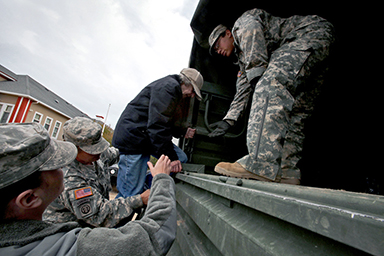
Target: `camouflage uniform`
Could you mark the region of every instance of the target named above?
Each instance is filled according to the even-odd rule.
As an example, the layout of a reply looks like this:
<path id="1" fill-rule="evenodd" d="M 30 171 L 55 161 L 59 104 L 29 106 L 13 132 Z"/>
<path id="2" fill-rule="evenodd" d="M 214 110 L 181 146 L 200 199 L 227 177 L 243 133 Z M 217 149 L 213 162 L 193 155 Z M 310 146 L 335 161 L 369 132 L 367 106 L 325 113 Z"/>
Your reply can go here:
<path id="1" fill-rule="evenodd" d="M 0 190 L 2 198 L 0 213 L 0 255 L 110 255 L 166 255 L 176 237 L 177 219 L 174 181 L 168 174 L 159 173 L 154 177 L 146 211 L 143 217 L 139 220 L 130 222 L 119 228 L 81 228 L 76 222 L 60 223 L 54 224 L 36 219 L 41 213 L 41 207 L 45 207 L 46 203 L 50 202 L 53 196 L 58 194 L 61 187 L 62 178 L 59 169 L 72 163 L 78 155 L 78 151 L 73 143 L 53 140 L 42 125 L 34 123 L 13 123 L 11 124 L 0 124 Z M 33 189 L 37 202 L 43 202 L 40 207 L 20 212 L 21 207 L 17 205 L 13 207 L 4 207 L 20 196 L 24 198 L 32 198 L 22 192 Z M 89 192 L 95 192 L 92 186 L 92 190 L 78 190 L 77 196 L 90 199 Z M 55 176 L 42 174 L 45 171 L 53 171 Z M 99 182 L 92 180 L 89 185 L 99 186 Z M 110 204 L 111 209 L 118 204 Z M 95 144 L 96 148 L 100 146 L 99 142 Z M 49 179 L 56 177 L 55 181 Z M 120 202 L 125 202 L 121 197 Z"/>
<path id="2" fill-rule="evenodd" d="M 91 226 L 114 227 L 121 221 L 131 216 L 134 209 L 142 207 L 143 205 L 140 195 L 132 197 L 109 200 L 109 192 L 111 189 L 110 180 L 110 176 L 101 159 L 90 165 L 85 165 L 75 160 L 70 165 L 63 168 L 65 174 L 64 181 L 65 189 L 61 195 L 52 203 L 48 207 L 44 214 L 44 220 L 57 223 L 80 220 L 81 225 L 85 223 Z"/>
<path id="3" fill-rule="evenodd" d="M 76 160 L 67 166 L 63 168 L 64 174 L 64 184 L 65 188 L 61 195 L 53 202 L 49 205 L 44 213 L 43 220 L 57 223 L 73 221 L 77 221 L 84 226 L 103 227 L 114 227 L 122 221 L 128 221 L 128 217 L 132 216 L 134 209 L 144 206 L 140 195 L 132 197 L 109 200 L 109 192 L 111 191 L 110 176 L 107 167 L 117 162 L 119 158 L 119 151 L 115 148 L 109 146 L 105 151 L 104 139 L 100 139 L 101 135 L 101 126 L 84 118 L 74 118 L 64 124 L 64 138 L 69 141 L 73 142 L 83 150 L 97 154 L 104 150 L 100 155 L 100 159 L 90 165 L 83 164 Z"/>
<path id="4" fill-rule="evenodd" d="M 260 9 L 254 9 L 246 12 L 235 22 L 232 32 L 234 38 L 235 52 L 238 58 L 240 69 L 237 82 L 237 92 L 227 114 L 223 119 L 236 121 L 244 111 L 253 91 L 253 95 L 247 133 L 247 145 L 249 154 L 236 161 L 247 170 L 272 181 L 279 181 L 281 177 L 300 179 L 300 171 L 297 164 L 301 157 L 302 147 L 304 136 L 303 132 L 304 122 L 310 115 L 313 109 L 314 100 L 319 92 L 319 88 L 323 81 L 322 76 L 326 68 L 323 62 L 329 54 L 329 49 L 334 40 L 332 25 L 321 17 L 315 16 L 293 16 L 289 18 L 274 17 Z M 250 83 L 254 78 L 259 79 L 254 90 Z"/>

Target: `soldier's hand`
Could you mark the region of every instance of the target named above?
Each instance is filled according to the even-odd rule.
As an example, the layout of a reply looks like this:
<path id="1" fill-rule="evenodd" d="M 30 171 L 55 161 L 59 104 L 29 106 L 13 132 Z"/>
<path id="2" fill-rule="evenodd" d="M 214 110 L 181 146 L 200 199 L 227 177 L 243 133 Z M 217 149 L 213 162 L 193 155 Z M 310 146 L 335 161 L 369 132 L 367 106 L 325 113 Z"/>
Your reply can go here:
<path id="1" fill-rule="evenodd" d="M 210 136 L 211 138 L 225 135 L 225 134 L 231 126 L 229 123 L 224 120 L 220 121 L 219 121 L 208 126 L 212 129 L 216 129 L 214 131 L 208 134 L 209 138 Z"/>
<path id="2" fill-rule="evenodd" d="M 167 157 L 169 156 L 161 155 L 161 156 L 156 163 L 156 164 L 154 167 L 152 163 L 148 161 L 147 164 L 150 169 L 152 175 L 154 178 L 157 174 L 161 173 L 164 173 L 169 175 L 171 171 L 171 160 Z"/>
<path id="3" fill-rule="evenodd" d="M 145 191 L 140 195 L 144 205 L 147 205 L 148 204 L 148 200 L 150 195 L 150 189 L 148 189 Z"/>

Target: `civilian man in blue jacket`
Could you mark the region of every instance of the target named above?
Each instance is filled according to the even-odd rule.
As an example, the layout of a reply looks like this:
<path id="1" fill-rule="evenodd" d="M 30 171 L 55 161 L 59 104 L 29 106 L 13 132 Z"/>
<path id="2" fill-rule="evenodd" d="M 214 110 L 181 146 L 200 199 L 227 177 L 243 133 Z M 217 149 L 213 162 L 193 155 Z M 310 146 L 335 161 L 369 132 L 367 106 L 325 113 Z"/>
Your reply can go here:
<path id="1" fill-rule="evenodd" d="M 120 117 L 115 129 L 112 143 L 114 147 L 118 148 L 120 152 L 119 169 L 117 181 L 117 186 L 119 193 L 117 197 L 123 196 L 124 197 L 133 196 L 142 193 L 144 190 L 147 168 L 147 163 L 151 155 L 158 157 L 163 154 L 168 156 L 171 160 L 172 172 L 181 172 L 181 163 L 187 161 L 187 157 L 183 151 L 172 143 L 172 138 L 174 134 L 174 124 L 177 120 L 177 116 L 182 99 L 196 96 L 198 100 L 202 100 L 200 90 L 203 84 L 203 77 L 198 71 L 192 68 L 185 68 L 178 74 L 170 75 L 155 81 L 144 88 L 126 107 Z M 185 134 L 186 138 L 193 137 L 195 130 L 189 128 Z"/>

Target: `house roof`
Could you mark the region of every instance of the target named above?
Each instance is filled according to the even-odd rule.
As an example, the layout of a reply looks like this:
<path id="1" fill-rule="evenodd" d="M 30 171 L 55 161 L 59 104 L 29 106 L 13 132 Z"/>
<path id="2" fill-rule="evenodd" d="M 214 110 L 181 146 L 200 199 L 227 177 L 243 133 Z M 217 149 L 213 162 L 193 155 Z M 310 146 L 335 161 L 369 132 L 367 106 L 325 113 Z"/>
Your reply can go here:
<path id="1" fill-rule="evenodd" d="M 3 66 L 1 64 L 0 67 L 0 76 L 5 78 L 6 80 L 11 81 L 15 81 L 17 75 Z"/>
<path id="2" fill-rule="evenodd" d="M 19 96 L 28 97 L 53 110 L 60 113 L 69 118 L 80 116 L 88 117 L 88 115 L 84 113 L 62 98 L 47 88 L 30 77 L 26 75 L 16 75 L 0 65 L 0 71 L 10 76 L 17 81 L 4 81 L 0 82 L 0 93 L 10 94 Z"/>

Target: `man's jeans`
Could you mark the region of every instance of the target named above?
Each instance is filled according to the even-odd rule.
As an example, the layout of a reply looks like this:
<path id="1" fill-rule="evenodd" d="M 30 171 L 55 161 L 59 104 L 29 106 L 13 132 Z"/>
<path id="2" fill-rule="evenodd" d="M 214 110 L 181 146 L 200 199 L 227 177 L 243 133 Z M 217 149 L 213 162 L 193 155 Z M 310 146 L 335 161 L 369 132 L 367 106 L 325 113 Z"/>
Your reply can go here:
<path id="1" fill-rule="evenodd" d="M 119 192 L 116 198 L 121 197 L 127 197 L 136 195 L 142 193 L 145 189 L 150 188 L 152 178 L 151 174 L 147 175 L 147 170 L 148 168 L 147 163 L 150 159 L 150 155 L 134 154 L 136 155 L 128 155 L 120 154 L 119 167 L 117 181 L 117 188 Z M 181 163 L 185 163 L 188 159 L 186 154 L 178 147 L 174 144 L 174 148 Z"/>

